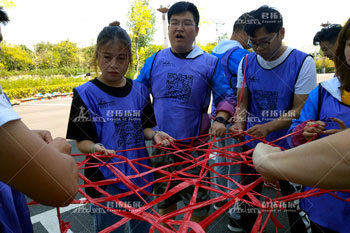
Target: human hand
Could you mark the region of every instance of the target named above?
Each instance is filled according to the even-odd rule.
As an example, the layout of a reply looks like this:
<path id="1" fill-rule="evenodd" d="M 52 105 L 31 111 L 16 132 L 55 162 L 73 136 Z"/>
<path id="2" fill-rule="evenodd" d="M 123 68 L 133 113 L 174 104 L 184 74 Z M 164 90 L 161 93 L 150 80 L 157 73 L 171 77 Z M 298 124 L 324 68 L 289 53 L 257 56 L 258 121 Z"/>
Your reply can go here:
<path id="1" fill-rule="evenodd" d="M 229 132 L 233 134 L 234 135 L 233 138 L 237 139 L 241 139 L 243 137 L 243 133 L 244 125 L 242 122 L 236 122 L 229 128 Z"/>
<path id="2" fill-rule="evenodd" d="M 255 125 L 247 130 L 247 133 L 255 137 L 265 137 L 270 133 L 266 125 L 267 124 L 258 124 L 256 125 Z"/>
<path id="3" fill-rule="evenodd" d="M 258 143 L 254 150 L 253 155 L 253 163 L 255 167 L 255 168 L 262 176 L 265 182 L 268 183 L 276 184 L 278 180 L 278 178 L 274 177 L 268 170 L 264 169 L 264 165 L 269 164 L 269 154 L 276 152 L 281 152 L 281 148 L 271 146 L 263 143 Z"/>
<path id="4" fill-rule="evenodd" d="M 323 131 L 323 134 L 327 134 L 328 135 L 337 133 L 342 131 L 348 128 L 346 126 L 344 122 L 344 121 L 341 120 L 337 118 L 333 117 L 330 118 L 330 119 L 335 122 L 339 125 L 340 129 L 331 129 Z"/>
<path id="5" fill-rule="evenodd" d="M 100 155 L 110 156 L 110 154 L 115 154 L 115 151 L 113 150 L 106 149 L 101 143 L 97 143 L 93 145 L 93 148 L 91 148 L 91 152 L 95 153 L 96 152 L 102 152 L 102 154 Z M 100 158 L 104 161 L 107 161 L 111 159 L 111 157 L 107 158 Z"/>
<path id="6" fill-rule="evenodd" d="M 36 134 L 41 138 L 47 143 L 49 143 L 53 140 L 51 135 L 50 131 L 46 130 L 30 130 L 35 134 Z"/>
<path id="7" fill-rule="evenodd" d="M 175 141 L 177 139 L 175 139 L 166 133 L 162 131 L 156 131 L 153 136 L 153 140 L 155 144 L 157 144 L 161 143 L 161 146 L 165 147 L 170 146 L 171 142 Z"/>
<path id="8" fill-rule="evenodd" d="M 62 153 L 66 154 L 71 155 L 71 151 L 72 147 L 71 144 L 69 144 L 67 140 L 61 137 L 57 137 L 49 143 L 49 145 L 55 148 Z"/>
<path id="9" fill-rule="evenodd" d="M 226 128 L 225 124 L 215 121 L 214 121 L 209 130 L 209 134 L 213 135 L 211 136 L 221 137 L 225 134 L 226 130 Z"/>
<path id="10" fill-rule="evenodd" d="M 302 134 L 307 141 L 308 139 L 308 141 L 317 135 L 323 134 L 325 129 L 326 123 L 325 123 L 322 121 L 311 121 L 307 122 L 304 128 L 304 130 Z M 311 126 L 314 125 L 316 126 Z"/>

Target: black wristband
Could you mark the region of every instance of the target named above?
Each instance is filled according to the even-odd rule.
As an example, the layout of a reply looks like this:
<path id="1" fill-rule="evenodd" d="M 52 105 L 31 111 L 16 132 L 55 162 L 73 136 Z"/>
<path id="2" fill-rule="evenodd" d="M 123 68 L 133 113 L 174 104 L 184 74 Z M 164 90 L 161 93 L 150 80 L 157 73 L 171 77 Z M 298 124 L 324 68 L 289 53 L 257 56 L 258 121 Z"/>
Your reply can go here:
<path id="1" fill-rule="evenodd" d="M 226 125 L 227 124 L 227 120 L 223 117 L 218 116 L 218 117 L 215 118 L 214 121 L 221 123 Z"/>

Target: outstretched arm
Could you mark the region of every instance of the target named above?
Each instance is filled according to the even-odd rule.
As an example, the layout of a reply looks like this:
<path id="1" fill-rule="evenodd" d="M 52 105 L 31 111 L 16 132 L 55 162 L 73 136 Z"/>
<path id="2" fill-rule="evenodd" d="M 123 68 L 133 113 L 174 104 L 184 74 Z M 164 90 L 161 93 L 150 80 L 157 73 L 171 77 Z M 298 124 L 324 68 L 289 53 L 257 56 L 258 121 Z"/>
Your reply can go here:
<path id="1" fill-rule="evenodd" d="M 64 138 L 57 138 L 48 144 L 40 137 L 27 128 L 21 120 L 15 120 L 8 122 L 0 127 L 0 146 L 1 150 L 0 155 L 0 180 L 28 196 L 34 200 L 46 205 L 55 206 L 65 206 L 71 203 L 75 196 L 78 190 L 78 169 L 75 161 L 71 155 L 71 146 Z"/>
<path id="2" fill-rule="evenodd" d="M 277 152 L 270 146 L 261 143 L 257 145 L 253 155 L 253 160 L 255 167 L 268 181 L 279 180 L 285 180 L 309 186 L 330 189 L 350 189 L 350 148 L 349 144 L 350 132 L 350 128 L 341 132 L 297 147 L 292 149 L 281 152 Z"/>

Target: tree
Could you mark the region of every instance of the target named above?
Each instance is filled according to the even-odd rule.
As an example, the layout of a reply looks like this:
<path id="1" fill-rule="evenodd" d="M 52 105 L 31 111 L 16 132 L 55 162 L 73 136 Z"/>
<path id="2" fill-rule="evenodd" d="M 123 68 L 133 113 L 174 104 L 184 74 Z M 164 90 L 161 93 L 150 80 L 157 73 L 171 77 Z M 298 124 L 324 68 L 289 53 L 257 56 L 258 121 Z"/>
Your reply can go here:
<path id="1" fill-rule="evenodd" d="M 78 54 L 79 48 L 78 48 L 76 43 L 71 42 L 68 40 L 67 40 L 59 43 L 54 46 L 54 51 L 58 53 L 60 57 L 59 67 L 78 67 L 79 65 L 79 58 Z"/>
<path id="2" fill-rule="evenodd" d="M 90 46 L 80 49 L 81 57 L 82 57 L 81 62 L 81 66 L 85 68 L 89 68 L 91 66 L 91 62 L 94 54 L 95 49 L 95 45 L 91 45 L 93 46 Z"/>
<path id="3" fill-rule="evenodd" d="M 54 68 L 58 68 L 59 66 L 60 60 L 60 56 L 58 52 L 53 50 L 55 45 L 50 43 L 51 42 L 41 42 L 39 43 L 34 45 L 35 60 L 36 66 L 36 67 L 41 69 Z"/>
<path id="4" fill-rule="evenodd" d="M 134 46 L 133 47 L 133 51 L 136 57 L 135 71 L 134 78 L 136 78 L 138 74 L 139 70 L 140 61 L 139 52 L 140 47 L 145 47 L 151 42 L 154 32 L 153 26 L 155 19 L 154 11 L 149 8 L 149 4 L 148 0 L 133 0 L 131 7 L 131 9 L 128 14 L 128 21 L 127 25 L 131 33 L 131 38 L 133 42 Z"/>
<path id="5" fill-rule="evenodd" d="M 213 43 L 209 43 L 204 46 L 200 44 L 197 44 L 199 47 L 208 53 L 211 53 L 213 49 L 217 44 L 217 42 L 211 42 Z"/>
<path id="6" fill-rule="evenodd" d="M 13 1 L 9 0 L 0 0 L 0 6 L 2 6 L 6 8 L 11 7 L 15 7 L 15 5 Z"/>
<path id="7" fill-rule="evenodd" d="M 32 60 L 32 53 L 30 53 L 28 48 L 23 45 L 6 45 L 5 43 L 1 46 L 2 48 L 2 52 L 1 50 L 2 55 L 0 57 L 0 67 L 4 68 L 8 70 L 13 70 L 26 71 L 30 69 L 33 69 L 34 65 L 34 63 Z"/>

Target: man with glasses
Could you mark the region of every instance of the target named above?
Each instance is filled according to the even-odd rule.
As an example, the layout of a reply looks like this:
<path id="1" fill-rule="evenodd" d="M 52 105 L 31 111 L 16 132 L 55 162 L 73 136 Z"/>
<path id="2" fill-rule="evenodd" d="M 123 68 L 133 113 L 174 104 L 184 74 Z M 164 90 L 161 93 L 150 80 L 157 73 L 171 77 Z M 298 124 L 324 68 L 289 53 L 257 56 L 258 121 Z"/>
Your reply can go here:
<path id="1" fill-rule="evenodd" d="M 205 52 L 197 46 L 192 46 L 199 31 L 199 13 L 196 6 L 189 2 L 178 2 L 171 6 L 168 12 L 168 31 L 171 48 L 164 49 L 154 54 L 146 60 L 137 80 L 149 87 L 153 98 L 153 104 L 157 125 L 156 130 L 164 131 L 176 139 L 182 139 L 209 133 L 217 137 L 222 136 L 226 131 L 225 123 L 234 112 L 235 97 L 226 80 L 217 58 Z M 177 202 L 182 199 L 187 206 L 193 194 L 193 185 L 166 199 L 158 205 L 162 216 L 177 209 Z M 156 159 L 152 159 L 153 166 L 157 167 L 183 161 L 180 157 L 173 155 L 165 155 Z M 199 222 L 208 215 L 210 205 L 194 211 L 192 220 Z M 211 127 L 208 112 L 211 94 L 213 92 L 213 100 L 216 106 L 216 117 Z M 154 192 L 160 195 L 164 193 L 167 188 L 168 182 L 155 183 Z M 210 198 L 207 190 L 200 188 L 198 192 L 196 202 L 201 202 Z M 186 140 L 181 142 L 186 147 L 200 144 L 202 142 Z M 191 164 L 171 167 L 167 171 L 172 172 L 183 169 Z M 185 172 L 196 176 L 200 173 L 200 166 Z M 181 182 L 173 180 L 170 184 L 169 191 Z M 157 155 L 168 152 L 157 150 L 152 154 Z M 161 178 L 160 174 L 156 171 L 155 178 Z M 195 152 L 192 156 L 199 156 L 201 152 Z M 180 154 L 188 159 L 191 159 L 188 155 Z"/>
<path id="2" fill-rule="evenodd" d="M 254 53 L 252 53 L 242 60 L 239 66 L 237 86 L 238 90 L 238 97 L 242 94 L 242 98 L 239 108 L 236 112 L 235 117 L 235 123 L 230 127 L 231 132 L 239 133 L 244 130 L 254 138 L 263 137 L 268 141 L 273 141 L 280 138 L 285 135 L 293 119 L 298 118 L 301 110 L 308 96 L 308 94 L 316 85 L 316 70 L 313 58 L 305 53 L 281 44 L 285 34 L 282 16 L 276 9 L 267 6 L 263 6 L 258 9 L 250 12 L 245 29 L 249 39 L 248 44 L 254 49 Z M 301 232 L 305 231 L 305 226 L 300 218 L 298 213 L 295 208 L 287 208 L 291 232 Z M 241 223 L 244 230 L 249 232 L 253 226 L 257 216 L 257 212 L 253 213 L 248 205 L 243 207 L 244 213 L 241 213 Z M 241 166 L 243 184 L 247 185 L 255 181 L 259 176 L 248 174 L 257 174 L 256 170 L 248 165 Z M 294 192 L 293 187 L 287 182 L 280 182 L 282 194 L 286 195 Z M 259 140 L 253 140 L 246 143 L 243 147 L 243 151 L 248 151 L 256 146 Z M 284 148 L 289 148 L 285 140 L 280 140 L 273 143 Z M 256 192 L 261 193 L 262 187 L 262 183 L 254 188 Z M 244 136 L 245 141 L 252 140 L 251 136 Z M 293 202 L 288 206 L 294 206 Z"/>

